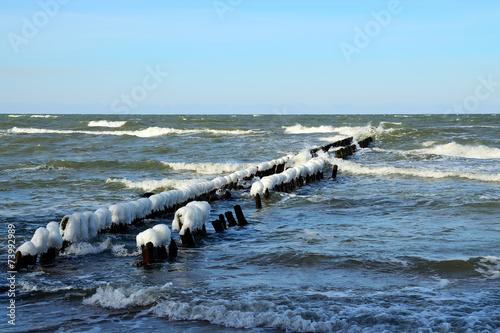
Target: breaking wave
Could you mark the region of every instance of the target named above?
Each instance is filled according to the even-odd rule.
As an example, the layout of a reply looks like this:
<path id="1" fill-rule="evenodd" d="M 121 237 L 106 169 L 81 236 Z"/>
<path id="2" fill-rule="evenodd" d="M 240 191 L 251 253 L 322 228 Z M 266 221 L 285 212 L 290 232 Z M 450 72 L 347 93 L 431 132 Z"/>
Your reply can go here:
<path id="1" fill-rule="evenodd" d="M 113 121 L 102 120 L 98 121 L 91 121 L 88 123 L 88 127 L 103 127 L 118 128 L 123 126 L 128 122 L 124 121 Z"/>
<path id="2" fill-rule="evenodd" d="M 419 149 L 410 151 L 411 153 L 428 154 L 447 156 L 454 157 L 461 157 L 475 159 L 500 159 L 500 148 L 494 148 L 482 145 L 473 146 L 471 145 L 462 145 L 455 142 L 444 144 L 434 146 L 435 142 L 431 141 L 427 141 L 429 142 L 424 142 L 423 146 L 428 148 Z"/>
<path id="3" fill-rule="evenodd" d="M 331 161 L 332 164 L 336 164 L 339 166 L 339 170 L 353 174 L 366 175 L 374 175 L 383 176 L 394 175 L 409 176 L 425 178 L 443 179 L 444 178 L 459 178 L 482 181 L 485 182 L 500 182 L 500 173 L 494 174 L 488 174 L 467 172 L 451 171 L 443 171 L 427 170 L 389 166 L 367 166 L 354 162 L 340 159 L 336 159 Z"/>
<path id="4" fill-rule="evenodd" d="M 227 136 L 237 136 L 255 134 L 259 132 L 252 130 L 227 130 L 205 129 L 181 129 L 157 127 L 150 127 L 142 130 L 128 131 L 99 131 L 77 130 L 56 130 L 50 129 L 28 128 L 22 128 L 14 127 L 6 132 L 8 133 L 17 134 L 76 134 L 99 135 L 109 135 L 122 136 L 124 135 L 140 137 L 142 138 L 153 137 L 168 135 L 202 134 L 207 134 Z"/>
<path id="5" fill-rule="evenodd" d="M 100 286 L 92 296 L 83 300 L 83 304 L 90 305 L 97 305 L 104 308 L 121 309 L 133 306 L 146 306 L 155 303 L 159 298 L 163 291 L 171 286 L 171 282 L 159 287 L 157 286 L 145 288 L 142 288 L 134 286 L 116 288 L 108 284 L 105 286 Z"/>
<path id="6" fill-rule="evenodd" d="M 161 163 L 173 170 L 194 171 L 200 174 L 211 174 L 211 175 L 223 173 L 231 173 L 246 168 L 247 166 L 234 162 L 220 163 L 201 163 L 169 162 L 163 162 Z"/>
<path id="7" fill-rule="evenodd" d="M 395 130 L 394 128 L 386 129 L 383 127 L 383 123 L 380 123 L 378 127 L 375 127 L 371 125 L 361 126 L 345 126 L 337 127 L 322 125 L 324 126 L 313 127 L 309 127 L 298 124 L 291 126 L 283 126 L 285 133 L 292 134 L 301 134 L 324 133 L 334 133 L 338 135 L 345 136 L 351 136 L 355 138 L 362 138 L 379 134 L 391 132 Z"/>
<path id="8" fill-rule="evenodd" d="M 129 180 L 125 178 L 121 179 L 113 178 L 106 179 L 106 183 L 118 183 L 123 185 L 129 189 L 138 189 L 144 192 L 152 192 L 169 189 L 177 189 L 186 186 L 198 183 L 201 179 L 185 179 L 183 180 L 171 179 L 153 180 L 149 179 L 141 181 L 135 181 Z"/>

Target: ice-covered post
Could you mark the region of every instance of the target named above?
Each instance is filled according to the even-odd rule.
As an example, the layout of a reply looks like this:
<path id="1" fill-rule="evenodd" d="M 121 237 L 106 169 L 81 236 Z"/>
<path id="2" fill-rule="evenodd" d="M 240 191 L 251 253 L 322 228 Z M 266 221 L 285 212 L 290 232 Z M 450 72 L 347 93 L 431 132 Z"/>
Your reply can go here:
<path id="1" fill-rule="evenodd" d="M 20 246 L 17 250 L 15 257 L 15 263 L 14 261 L 15 270 L 17 271 L 23 268 L 26 268 L 31 265 L 36 265 L 37 254 L 37 250 L 35 246 L 31 241 L 27 241 Z"/>
<path id="2" fill-rule="evenodd" d="M 151 264 L 168 258 L 168 256 L 173 257 L 177 257 L 177 247 L 171 236 L 170 228 L 164 224 L 159 224 L 138 234 L 136 237 L 137 246 L 141 248 L 142 252 L 143 260 L 140 264 Z M 167 243 L 169 250 L 167 254 Z"/>

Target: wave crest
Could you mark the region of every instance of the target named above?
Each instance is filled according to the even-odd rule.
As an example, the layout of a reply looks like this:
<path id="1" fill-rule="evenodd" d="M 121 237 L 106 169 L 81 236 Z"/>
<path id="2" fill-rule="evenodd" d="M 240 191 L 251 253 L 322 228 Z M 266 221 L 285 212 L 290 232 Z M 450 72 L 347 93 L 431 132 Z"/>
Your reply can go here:
<path id="1" fill-rule="evenodd" d="M 142 288 L 133 286 L 129 287 L 116 288 L 108 284 L 105 286 L 100 286 L 92 296 L 83 300 L 83 304 L 88 305 L 97 305 L 104 308 L 121 309 L 133 306 L 145 306 L 153 304 L 157 301 L 162 290 L 166 289 L 172 285 L 170 282 L 160 287 L 155 286 L 147 288 Z"/>
<path id="2" fill-rule="evenodd" d="M 259 132 L 252 130 L 230 130 L 204 129 L 181 129 L 157 127 L 149 127 L 145 129 L 132 131 L 100 131 L 78 130 L 58 130 L 34 128 L 24 128 L 14 127 L 6 131 L 7 133 L 22 134 L 76 134 L 99 135 L 109 135 L 122 136 L 124 135 L 135 136 L 143 138 L 154 137 L 168 135 L 202 134 L 206 134 L 226 136 L 232 136 L 251 135 L 259 133 Z"/>
<path id="3" fill-rule="evenodd" d="M 428 148 L 419 149 L 411 151 L 413 153 L 438 155 L 454 157 L 459 157 L 475 159 L 500 159 L 500 148 L 494 148 L 482 145 L 473 146 L 471 145 L 462 145 L 455 142 L 433 146 L 434 142 L 424 142 L 423 146 Z"/>
<path id="4" fill-rule="evenodd" d="M 302 134 L 325 133 L 335 133 L 338 135 L 357 138 L 362 138 L 370 136 L 377 135 L 385 133 L 389 133 L 395 130 L 394 128 L 385 129 L 382 122 L 378 127 L 375 127 L 370 124 L 363 126 L 343 126 L 337 127 L 322 125 L 324 126 L 313 127 L 309 127 L 298 124 L 291 126 L 283 126 L 285 133 L 292 134 Z"/>
<path id="5" fill-rule="evenodd" d="M 106 183 L 118 183 L 123 185 L 129 189 L 138 189 L 144 192 L 153 192 L 162 190 L 173 189 L 177 189 L 186 186 L 198 183 L 201 179 L 195 179 L 181 180 L 173 179 L 151 180 L 151 179 L 140 181 L 134 181 L 123 178 L 122 179 L 112 178 L 106 179 Z"/>
<path id="6" fill-rule="evenodd" d="M 118 128 L 123 126 L 128 122 L 126 121 L 113 121 L 102 120 L 98 121 L 91 121 L 88 123 L 88 127 L 103 127 Z"/>
<path id="7" fill-rule="evenodd" d="M 160 162 L 169 168 L 173 170 L 181 170 L 194 171 L 200 174 L 211 174 L 211 175 L 223 173 L 231 173 L 248 167 L 235 162 L 219 163 L 203 163 L 167 162 Z"/>
<path id="8" fill-rule="evenodd" d="M 441 171 L 416 169 L 395 167 L 393 166 L 387 166 L 371 167 L 350 161 L 338 159 L 332 159 L 331 163 L 338 165 L 340 170 L 353 174 L 364 175 L 376 175 L 383 176 L 394 175 L 409 176 L 425 178 L 443 179 L 444 178 L 459 178 L 482 181 L 485 182 L 500 182 L 500 173 L 496 174 L 488 174 L 453 171 Z"/>

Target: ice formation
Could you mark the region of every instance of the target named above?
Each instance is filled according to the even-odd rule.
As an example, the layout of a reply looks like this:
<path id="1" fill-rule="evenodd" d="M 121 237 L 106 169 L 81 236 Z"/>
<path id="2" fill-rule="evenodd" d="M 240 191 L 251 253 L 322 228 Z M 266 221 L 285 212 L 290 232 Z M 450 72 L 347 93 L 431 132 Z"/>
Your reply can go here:
<path id="1" fill-rule="evenodd" d="M 325 162 L 324 157 L 317 157 L 311 159 L 305 163 L 288 169 L 281 173 L 268 176 L 264 177 L 260 180 L 253 183 L 251 189 L 250 193 L 255 196 L 257 194 L 261 195 L 267 190 L 271 190 L 277 185 L 285 184 L 297 178 L 311 176 L 319 172 L 323 169 Z"/>
<path id="2" fill-rule="evenodd" d="M 144 246 L 148 243 L 151 242 L 155 248 L 156 247 L 167 246 L 170 242 L 171 238 L 170 237 L 171 233 L 169 228 L 164 224 L 159 224 L 140 233 L 136 236 L 136 243 L 138 247 Z"/>

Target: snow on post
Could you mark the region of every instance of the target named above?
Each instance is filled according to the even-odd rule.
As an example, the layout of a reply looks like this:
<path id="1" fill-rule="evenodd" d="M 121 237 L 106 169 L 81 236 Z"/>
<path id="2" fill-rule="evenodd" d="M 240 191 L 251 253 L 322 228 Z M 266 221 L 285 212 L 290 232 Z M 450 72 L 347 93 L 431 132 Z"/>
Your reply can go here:
<path id="1" fill-rule="evenodd" d="M 14 265 L 16 271 L 17 271 L 23 268 L 27 268 L 28 266 L 36 264 L 37 254 L 37 249 L 35 245 L 32 241 L 27 241 L 18 248 L 16 252 Z"/>
<path id="2" fill-rule="evenodd" d="M 138 234 L 136 237 L 136 245 L 141 248 L 143 257 L 141 264 L 151 264 L 167 258 L 168 256 L 173 257 L 177 257 L 177 247 L 171 236 L 171 232 L 167 225 L 163 224 L 159 224 Z M 167 245 L 169 249 L 167 255 Z"/>
<path id="3" fill-rule="evenodd" d="M 206 229 L 204 223 L 208 221 L 210 209 L 210 205 L 205 202 L 200 202 L 192 201 L 187 206 L 179 208 L 175 213 L 172 225 L 172 230 L 178 230 L 183 244 L 188 247 L 194 247 L 196 244 L 194 240 L 194 235 L 202 235 Z"/>

